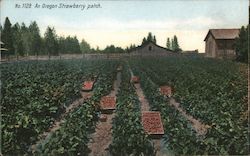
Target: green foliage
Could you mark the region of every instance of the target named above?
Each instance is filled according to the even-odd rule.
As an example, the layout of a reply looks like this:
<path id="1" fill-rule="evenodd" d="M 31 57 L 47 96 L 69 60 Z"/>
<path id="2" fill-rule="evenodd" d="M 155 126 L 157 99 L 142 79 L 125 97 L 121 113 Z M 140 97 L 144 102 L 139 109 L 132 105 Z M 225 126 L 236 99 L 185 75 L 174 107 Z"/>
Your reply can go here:
<path id="1" fill-rule="evenodd" d="M 164 118 L 166 132 L 165 137 L 167 142 L 167 146 L 177 154 L 186 154 L 190 155 L 197 154 L 210 154 L 214 155 L 229 154 L 237 155 L 242 154 L 248 154 L 247 126 L 248 128 L 247 119 L 248 118 L 243 116 L 247 109 L 247 66 L 243 67 L 231 62 L 200 58 L 186 58 L 168 57 L 170 58 L 136 60 L 130 62 L 132 68 L 134 67 L 141 79 L 142 86 L 147 97 L 152 105 L 152 109 L 161 111 Z M 166 108 L 168 100 L 161 97 L 157 91 L 158 87 L 162 85 L 169 85 L 173 87 L 174 91 L 174 97 L 187 112 L 204 123 L 212 126 L 208 129 L 208 133 L 202 138 L 197 138 L 192 132 L 185 119 L 181 119 L 180 115 L 172 114 L 176 111 L 170 108 Z M 169 68 L 162 68 L 163 65 Z"/>
<path id="2" fill-rule="evenodd" d="M 23 54 L 27 56 L 31 53 L 31 33 L 30 35 L 29 30 L 23 22 L 21 25 L 21 38 L 24 49 L 24 50 Z"/>
<path id="3" fill-rule="evenodd" d="M 52 55 L 58 55 L 58 47 L 57 36 L 54 28 L 48 27 L 47 27 L 44 37 L 46 49 L 47 54 L 48 52 L 49 58 Z"/>
<path id="4" fill-rule="evenodd" d="M 19 56 L 23 56 L 24 55 L 23 51 L 24 53 L 24 47 L 22 37 L 21 28 L 19 24 L 17 22 L 13 27 L 12 29 L 13 33 L 13 46 L 15 55 Z"/>
<path id="5" fill-rule="evenodd" d="M 106 62 L 103 66 L 99 68 L 99 76 L 94 88 L 94 95 L 88 100 L 83 102 L 80 108 L 75 110 L 66 117 L 65 122 L 61 126 L 61 128 L 54 133 L 50 138 L 38 147 L 36 154 L 41 155 L 87 155 L 90 151 L 88 148 L 87 144 L 89 140 L 88 136 L 93 130 L 98 118 L 97 115 L 99 110 L 97 106 L 99 101 L 101 97 L 107 94 L 111 91 L 113 82 L 115 75 L 114 71 L 115 71 L 116 62 Z"/>
<path id="6" fill-rule="evenodd" d="M 1 38 L 3 43 L 4 41 L 5 47 L 6 48 L 8 49 L 8 53 L 13 53 L 13 33 L 11 27 L 12 25 L 8 17 L 6 17 L 4 24 L 3 31 L 1 33 Z"/>
<path id="7" fill-rule="evenodd" d="M 82 40 L 80 44 L 80 48 L 82 53 L 89 53 L 91 50 L 91 48 L 89 44 L 83 39 Z M 98 46 L 96 51 L 99 52 L 99 48 Z"/>
<path id="8" fill-rule="evenodd" d="M 58 53 L 63 54 L 74 54 L 81 53 L 79 42 L 76 36 L 72 37 L 70 36 L 65 37 L 67 38 L 61 37 L 59 37 L 58 42 Z"/>
<path id="9" fill-rule="evenodd" d="M 29 54 L 33 55 L 37 55 L 39 54 L 41 50 L 42 44 L 40 33 L 39 27 L 38 26 L 36 22 L 34 21 L 35 22 L 31 22 L 31 24 L 30 24 L 28 29 L 30 36 L 30 41 L 29 39 L 30 45 L 30 51 L 31 53 Z"/>
<path id="10" fill-rule="evenodd" d="M 174 35 L 173 39 L 171 41 L 171 50 L 173 50 L 175 52 L 180 52 L 181 50 L 179 45 L 178 40 L 176 35 Z"/>
<path id="11" fill-rule="evenodd" d="M 37 141 L 38 135 L 47 130 L 73 100 L 81 96 L 80 95 L 79 91 L 84 80 L 88 80 L 93 75 L 99 75 L 95 91 L 94 89 L 95 99 L 99 99 L 101 95 L 108 93 L 112 86 L 112 72 L 114 69 L 116 62 L 104 61 L 97 61 L 75 60 L 74 62 L 64 60 L 66 61 L 52 61 L 26 62 L 10 64 L 1 64 L 1 71 L 6 74 L 1 75 L 1 86 L 2 90 L 1 94 L 2 124 L 1 122 L 2 130 L 2 136 L 3 146 L 2 153 L 8 155 L 21 155 L 29 153 L 29 147 Z"/>
<path id="12" fill-rule="evenodd" d="M 145 37 L 144 37 L 142 41 L 142 45 L 144 45 L 147 41 Z"/>
<path id="13" fill-rule="evenodd" d="M 248 50 L 249 42 L 249 24 L 245 29 L 244 25 L 240 30 L 239 38 L 236 39 L 236 60 L 242 62 L 246 63 L 248 62 L 248 58 L 249 48 Z"/>
<path id="14" fill-rule="evenodd" d="M 143 45 L 148 42 L 152 42 L 156 44 L 157 40 L 156 42 L 156 38 L 157 37 L 153 36 L 151 32 L 149 32 L 147 38 L 144 37 L 142 41 L 142 45 Z"/>
<path id="15" fill-rule="evenodd" d="M 167 38 L 167 42 L 166 45 L 167 49 L 171 49 L 171 47 L 170 38 Z"/>
<path id="16" fill-rule="evenodd" d="M 145 133 L 141 124 L 140 106 L 138 98 L 133 87 L 130 83 L 130 74 L 128 70 L 128 67 L 124 65 L 124 68 L 122 72 L 122 80 L 117 100 L 117 106 L 115 119 L 113 121 L 113 134 L 112 132 L 113 139 L 112 143 L 110 147 L 110 150 L 113 155 L 119 155 L 123 156 L 128 155 L 153 155 L 154 151 L 153 146 L 148 137 Z"/>
<path id="17" fill-rule="evenodd" d="M 101 52 L 106 53 L 122 53 L 125 51 L 120 47 L 116 47 L 113 45 L 109 45 L 111 46 L 108 46 Z"/>

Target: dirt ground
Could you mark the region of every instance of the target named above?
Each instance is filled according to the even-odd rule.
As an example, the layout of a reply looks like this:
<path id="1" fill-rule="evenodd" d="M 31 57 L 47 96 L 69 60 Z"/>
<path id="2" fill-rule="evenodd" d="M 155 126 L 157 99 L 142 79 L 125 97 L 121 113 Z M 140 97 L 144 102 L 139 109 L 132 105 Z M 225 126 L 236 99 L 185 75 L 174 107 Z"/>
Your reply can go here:
<path id="1" fill-rule="evenodd" d="M 139 83 L 138 83 L 133 86 L 135 86 L 137 95 L 141 104 L 141 111 L 149 111 L 150 109 L 149 103 L 147 99 L 145 97 L 142 89 Z"/>
<path id="2" fill-rule="evenodd" d="M 107 114 L 107 121 L 105 122 L 98 122 L 95 129 L 95 133 L 91 134 L 90 138 L 91 138 L 89 143 L 88 146 L 92 152 L 88 155 L 93 156 L 105 156 L 109 155 L 109 151 L 108 148 L 109 146 L 112 142 L 112 119 L 114 118 L 115 114 L 116 113 L 111 113 L 113 114 Z M 120 86 L 121 80 L 121 74 L 119 71 L 117 74 L 117 78 L 114 82 L 113 86 L 113 90 L 111 92 L 108 96 L 116 96 L 118 92 Z"/>
<path id="3" fill-rule="evenodd" d="M 141 112 L 144 111 L 148 111 L 150 110 L 150 106 L 148 101 L 145 96 L 141 87 L 139 83 L 133 85 L 135 86 L 137 95 L 141 104 Z M 156 154 L 156 156 L 164 156 L 164 154 L 162 152 L 161 141 L 163 140 L 159 139 L 153 139 L 154 147 Z"/>

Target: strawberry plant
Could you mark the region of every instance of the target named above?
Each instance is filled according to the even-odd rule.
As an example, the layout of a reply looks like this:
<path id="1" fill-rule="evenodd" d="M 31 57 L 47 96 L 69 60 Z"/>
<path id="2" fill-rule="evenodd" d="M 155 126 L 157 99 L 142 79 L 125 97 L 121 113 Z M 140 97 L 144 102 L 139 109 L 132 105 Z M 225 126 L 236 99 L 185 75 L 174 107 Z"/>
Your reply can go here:
<path id="1" fill-rule="evenodd" d="M 116 115 L 113 121 L 113 129 L 112 134 L 113 138 L 112 143 L 110 146 L 110 152 L 114 155 L 153 155 L 154 153 L 153 145 L 148 137 L 145 133 L 141 124 L 141 117 L 140 106 L 139 101 L 132 84 L 130 82 L 130 74 L 128 71 L 127 66 L 123 65 L 124 67 L 122 74 L 122 80 L 120 88 L 117 99 Z"/>
<path id="2" fill-rule="evenodd" d="M 170 57 L 168 58 L 163 58 L 136 60 L 131 60 L 130 63 L 132 67 L 137 67 L 137 72 L 141 78 L 142 72 L 143 70 L 145 73 L 144 77 L 148 77 L 152 82 L 156 84 L 156 88 L 163 85 L 173 86 L 174 90 L 173 96 L 188 113 L 199 119 L 203 122 L 211 126 L 211 127 L 203 140 L 199 141 L 199 147 L 202 147 L 204 154 L 247 154 L 248 149 L 247 136 L 247 120 L 242 120 L 241 115 L 246 111 L 247 107 L 246 99 L 247 95 L 247 78 L 239 70 L 239 66 L 233 62 L 200 58 Z M 145 91 L 146 92 L 152 88 L 148 87 Z M 164 108 L 159 108 L 156 110 L 160 110 Z M 240 148 L 239 144 L 243 145 Z"/>

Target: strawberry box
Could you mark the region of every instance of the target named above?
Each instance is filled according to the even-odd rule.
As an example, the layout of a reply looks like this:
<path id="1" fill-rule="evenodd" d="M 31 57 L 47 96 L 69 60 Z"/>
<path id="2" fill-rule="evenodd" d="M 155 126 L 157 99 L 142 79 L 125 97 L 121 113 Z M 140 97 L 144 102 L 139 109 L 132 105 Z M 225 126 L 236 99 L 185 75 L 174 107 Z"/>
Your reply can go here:
<path id="1" fill-rule="evenodd" d="M 159 89 L 160 93 L 163 95 L 170 97 L 172 96 L 172 88 L 169 86 L 161 86 Z"/>
<path id="2" fill-rule="evenodd" d="M 162 124 L 160 112 L 156 111 L 145 111 L 143 112 L 142 113 L 142 124 L 145 132 L 150 135 L 163 135 L 164 133 L 163 124 Z"/>
<path id="3" fill-rule="evenodd" d="M 114 110 L 116 107 L 116 98 L 111 96 L 105 96 L 101 98 L 100 104 L 101 110 Z"/>
<path id="4" fill-rule="evenodd" d="M 82 86 L 82 90 L 85 91 L 91 91 L 93 89 L 94 81 L 85 81 Z"/>
<path id="5" fill-rule="evenodd" d="M 134 83 L 139 83 L 139 77 L 137 76 L 132 76 L 131 78 L 131 82 Z"/>

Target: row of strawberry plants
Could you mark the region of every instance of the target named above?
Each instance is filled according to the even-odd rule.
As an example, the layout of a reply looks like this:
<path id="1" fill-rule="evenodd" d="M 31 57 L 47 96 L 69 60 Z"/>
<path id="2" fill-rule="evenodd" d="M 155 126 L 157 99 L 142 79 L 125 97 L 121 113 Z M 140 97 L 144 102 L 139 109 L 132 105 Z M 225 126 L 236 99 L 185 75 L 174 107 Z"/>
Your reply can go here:
<path id="1" fill-rule="evenodd" d="M 140 104 L 133 85 L 130 82 L 130 74 L 128 70 L 128 66 L 124 63 L 122 74 L 122 80 L 120 88 L 121 88 L 118 93 L 116 111 L 115 117 L 113 121 L 112 136 L 113 136 L 112 143 L 110 146 L 110 150 L 111 154 L 116 155 L 154 155 L 154 150 L 153 145 L 148 136 L 144 131 L 141 123 L 141 119 Z"/>
<path id="2" fill-rule="evenodd" d="M 161 113 L 162 120 L 164 127 L 165 134 L 164 135 L 165 150 L 165 154 L 175 155 L 184 154 L 190 155 L 201 154 L 213 154 L 206 151 L 207 145 L 209 145 L 209 141 L 204 141 L 202 137 L 198 137 L 188 121 L 172 106 L 169 105 L 169 99 L 161 95 L 158 89 L 160 87 L 152 81 L 148 76 L 147 72 L 142 70 L 140 67 L 132 65 L 132 70 L 133 68 L 134 73 L 140 77 L 140 82 L 144 93 L 148 100 L 150 104 L 151 110 L 156 111 L 160 111 Z"/>
<path id="3" fill-rule="evenodd" d="M 246 96 L 246 84 L 244 78 L 237 72 L 237 65 L 230 62 L 226 62 L 206 59 L 166 58 L 168 59 L 144 60 L 138 64 L 139 60 L 133 62 L 135 66 L 140 66 L 142 70 L 146 71 L 150 78 L 159 85 L 167 84 L 173 86 L 175 90 L 174 96 L 189 113 L 198 118 L 202 119 L 206 123 L 214 125 L 208 132 L 207 137 L 210 138 L 210 142 L 214 144 L 218 148 L 209 151 L 211 152 L 214 150 L 215 154 L 223 153 L 236 154 L 247 154 L 247 121 L 242 121 L 239 117 L 246 107 L 243 97 Z"/>
<path id="4" fill-rule="evenodd" d="M 81 82 L 85 79 L 88 79 L 93 73 L 98 74 L 98 69 L 102 66 L 100 62 L 84 61 L 77 60 L 79 61 L 41 61 L 37 62 L 35 61 L 7 64 L 1 64 L 1 82 L 2 82 L 1 86 L 2 124 L 2 152 L 5 154 L 23 154 L 28 152 L 29 146 L 35 142 L 40 134 L 49 128 L 57 117 L 64 111 L 66 106 L 72 101 L 80 96 L 79 91 L 81 86 Z"/>
<path id="5" fill-rule="evenodd" d="M 41 155 L 86 155 L 91 151 L 88 148 L 87 144 L 89 140 L 89 134 L 93 132 L 95 128 L 95 125 L 98 119 L 99 109 L 99 102 L 101 97 L 108 94 L 111 91 L 116 72 L 115 71 L 116 63 L 105 65 L 99 70 L 101 70 L 93 91 L 93 96 L 89 99 L 83 102 L 81 106 L 66 116 L 65 120 L 62 124 L 59 130 L 55 131 L 49 138 L 39 145 L 36 151 L 36 154 Z"/>

